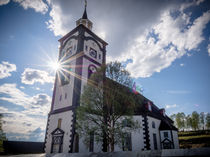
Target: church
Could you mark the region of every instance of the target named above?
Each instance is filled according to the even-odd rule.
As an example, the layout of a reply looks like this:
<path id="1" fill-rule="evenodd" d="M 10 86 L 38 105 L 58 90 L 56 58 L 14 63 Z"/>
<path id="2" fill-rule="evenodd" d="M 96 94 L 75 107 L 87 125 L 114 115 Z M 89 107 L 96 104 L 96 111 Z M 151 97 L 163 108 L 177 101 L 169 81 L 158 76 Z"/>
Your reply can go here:
<path id="1" fill-rule="evenodd" d="M 57 72 L 55 80 L 51 106 L 50 113 L 49 111 L 47 122 L 45 138 L 45 144 L 44 149 L 47 154 L 53 153 L 94 152 L 98 152 L 102 151 L 102 144 L 96 143 L 93 136 L 90 137 L 91 141 L 89 146 L 84 145 L 82 139 L 75 133 L 76 117 L 76 108 L 80 105 L 79 100 L 85 86 L 91 74 L 95 72 L 101 65 L 106 63 L 106 47 L 108 44 L 94 33 L 92 31 L 93 24 L 87 17 L 86 4 L 82 18 L 76 21 L 76 28 L 75 28 L 59 40 L 60 44 L 59 53 L 59 61 L 63 63 L 64 70 Z M 132 118 L 141 124 L 141 128 L 137 131 L 129 133 L 124 144 L 123 143 L 122 147 L 115 145 L 115 151 L 132 151 L 149 150 L 172 149 L 179 149 L 178 131 L 176 127 L 174 127 L 173 122 L 165 113 L 165 109 L 160 109 L 150 100 L 139 93 L 137 94 L 139 106 Z"/>

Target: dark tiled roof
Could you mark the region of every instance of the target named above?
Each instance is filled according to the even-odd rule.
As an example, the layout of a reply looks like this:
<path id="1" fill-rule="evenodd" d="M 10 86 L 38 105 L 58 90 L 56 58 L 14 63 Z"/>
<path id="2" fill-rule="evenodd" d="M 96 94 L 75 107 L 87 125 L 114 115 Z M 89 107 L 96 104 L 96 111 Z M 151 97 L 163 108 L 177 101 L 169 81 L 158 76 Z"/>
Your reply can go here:
<path id="1" fill-rule="evenodd" d="M 145 97 L 141 94 L 136 92 L 135 94 L 132 90 L 133 89 L 131 89 L 116 82 L 108 78 L 105 79 L 109 79 L 107 80 L 112 81 L 115 83 L 116 83 L 123 88 L 126 88 L 128 92 L 128 93 L 133 95 L 135 100 L 135 106 L 134 115 L 147 115 L 154 118 L 161 120 L 160 128 L 158 129 L 163 130 L 177 130 L 177 128 L 173 125 L 173 121 L 166 115 L 161 114 L 160 110 L 152 101 Z M 148 102 L 149 101 L 151 105 L 152 111 L 149 111 L 146 107 L 146 105 Z"/>

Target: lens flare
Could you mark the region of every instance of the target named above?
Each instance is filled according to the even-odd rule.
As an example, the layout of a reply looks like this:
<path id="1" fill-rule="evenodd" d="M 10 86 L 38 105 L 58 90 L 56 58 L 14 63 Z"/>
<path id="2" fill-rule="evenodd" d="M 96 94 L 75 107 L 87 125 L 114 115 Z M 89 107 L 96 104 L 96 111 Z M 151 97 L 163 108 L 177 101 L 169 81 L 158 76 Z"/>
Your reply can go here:
<path id="1" fill-rule="evenodd" d="M 57 71 L 61 69 L 61 64 L 58 62 L 49 62 L 48 65 L 52 70 Z"/>

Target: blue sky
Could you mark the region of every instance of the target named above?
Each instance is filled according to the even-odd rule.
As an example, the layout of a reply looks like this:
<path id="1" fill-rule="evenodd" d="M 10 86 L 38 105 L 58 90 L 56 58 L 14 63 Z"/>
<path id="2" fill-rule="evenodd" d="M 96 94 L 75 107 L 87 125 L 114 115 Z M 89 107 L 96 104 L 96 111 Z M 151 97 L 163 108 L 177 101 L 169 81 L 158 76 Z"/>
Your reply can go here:
<path id="1" fill-rule="evenodd" d="M 152 100 L 154 104 L 161 108 L 165 108 L 167 114 L 182 112 L 189 114 L 194 111 L 201 112 L 210 112 L 210 96 L 209 92 L 210 86 L 210 13 L 209 2 L 204 0 L 196 1 L 164 1 L 152 0 L 148 1 L 126 0 L 107 1 L 88 0 L 88 17 L 93 23 L 93 31 L 106 41 L 108 42 L 107 53 L 107 61 L 117 60 L 122 62 L 127 63 L 127 68 L 135 79 L 137 86 L 143 87 L 143 95 Z M 43 141 L 45 130 L 47 117 L 50 107 L 55 72 L 52 68 L 52 63 L 57 60 L 59 46 L 58 39 L 70 31 L 75 27 L 75 21 L 81 17 L 84 9 L 84 0 L 65 0 L 61 1 L 55 0 L 39 0 L 35 1 L 25 0 L 0 0 L 0 108 L 0 113 L 4 113 L 4 123 L 3 128 L 10 140 L 20 140 Z"/>

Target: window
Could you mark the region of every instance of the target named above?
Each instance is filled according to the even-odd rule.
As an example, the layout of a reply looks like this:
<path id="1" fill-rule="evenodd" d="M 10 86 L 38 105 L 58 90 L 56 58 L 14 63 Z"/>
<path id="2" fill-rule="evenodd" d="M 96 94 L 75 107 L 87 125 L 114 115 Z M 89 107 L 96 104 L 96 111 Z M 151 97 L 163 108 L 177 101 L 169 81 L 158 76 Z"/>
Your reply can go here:
<path id="1" fill-rule="evenodd" d="M 66 53 L 67 58 L 68 57 L 72 55 L 72 47 L 68 47 L 70 48 L 67 48 Z"/>
<path id="2" fill-rule="evenodd" d="M 61 153 L 62 151 L 62 144 L 63 136 L 53 136 L 53 137 L 52 141 L 53 139 L 52 147 L 52 153 Z"/>
<path id="3" fill-rule="evenodd" d="M 90 56 L 94 58 L 97 58 L 97 51 L 92 48 L 90 48 L 89 53 Z"/>
<path id="4" fill-rule="evenodd" d="M 92 74 L 93 73 L 97 71 L 97 70 L 96 66 L 92 65 L 91 64 L 88 68 L 88 77 L 89 79 Z"/>
<path id="5" fill-rule="evenodd" d="M 86 44 L 85 49 L 87 52 L 88 50 L 88 46 Z"/>
<path id="6" fill-rule="evenodd" d="M 62 95 L 60 95 L 59 99 L 61 102 L 62 98 Z"/>
<path id="7" fill-rule="evenodd" d="M 69 83 L 69 73 L 68 75 L 65 71 L 61 71 L 63 72 L 60 72 L 60 77 L 61 85 L 65 85 Z"/>
<path id="8" fill-rule="evenodd" d="M 65 93 L 65 100 L 67 97 L 67 93 Z"/>
<path id="9" fill-rule="evenodd" d="M 92 152 L 94 151 L 94 132 L 91 132 L 90 135 L 90 140 L 89 147 L 89 151 Z"/>
<path id="10" fill-rule="evenodd" d="M 123 122 L 122 122 L 124 127 L 131 127 L 131 121 L 128 119 L 124 119 Z"/>
<path id="11" fill-rule="evenodd" d="M 152 128 L 155 128 L 155 123 L 156 122 L 152 121 Z"/>
<path id="12" fill-rule="evenodd" d="M 157 150 L 157 141 L 156 134 L 153 134 L 153 137 L 154 149 Z"/>
<path id="13" fill-rule="evenodd" d="M 164 132 L 164 138 L 168 138 L 168 132 Z"/>
<path id="14" fill-rule="evenodd" d="M 126 133 L 125 132 L 124 137 L 122 140 L 122 147 L 123 151 L 132 151 L 132 144 L 131 137 L 131 133 Z"/>
<path id="15" fill-rule="evenodd" d="M 101 54 L 99 54 L 99 59 L 101 59 Z"/>
<path id="16" fill-rule="evenodd" d="M 51 149 L 51 153 L 61 153 L 63 150 L 63 139 L 64 131 L 59 128 L 57 128 L 51 133 L 52 135 L 52 142 Z"/>
<path id="17" fill-rule="evenodd" d="M 74 50 L 76 50 L 76 43 L 74 46 Z"/>
<path id="18" fill-rule="evenodd" d="M 148 105 L 148 110 L 151 111 L 152 111 L 152 108 L 150 102 Z"/>
<path id="19" fill-rule="evenodd" d="M 146 108 L 150 111 L 152 111 L 152 106 L 150 101 L 149 100 L 146 104 Z"/>
<path id="20" fill-rule="evenodd" d="M 60 118 L 59 117 L 58 122 L 57 128 L 61 128 L 62 119 Z"/>

